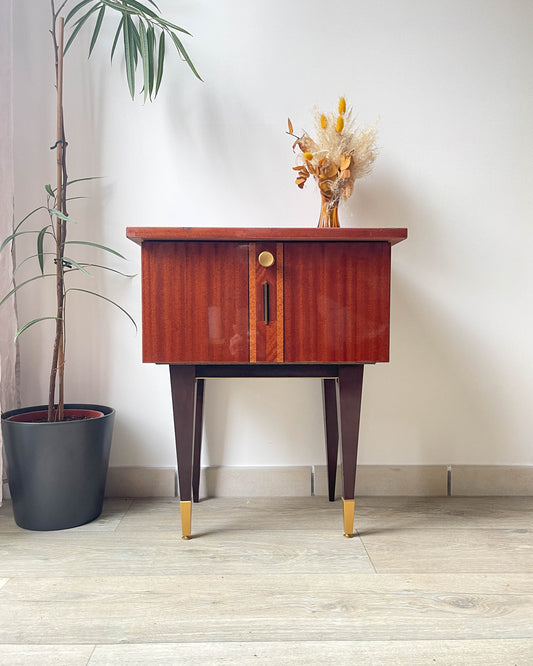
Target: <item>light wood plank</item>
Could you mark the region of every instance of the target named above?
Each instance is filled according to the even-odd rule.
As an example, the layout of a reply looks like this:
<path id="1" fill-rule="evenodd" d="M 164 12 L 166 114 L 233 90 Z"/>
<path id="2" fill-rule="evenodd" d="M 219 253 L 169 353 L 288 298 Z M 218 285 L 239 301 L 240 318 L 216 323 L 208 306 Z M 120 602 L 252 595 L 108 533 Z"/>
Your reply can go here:
<path id="1" fill-rule="evenodd" d="M 55 666 L 86 666 L 89 662 L 95 646 L 91 645 L 27 645 L 5 644 L 0 646 L 0 663 L 11 666 Z"/>
<path id="2" fill-rule="evenodd" d="M 425 641 L 349 641 L 321 642 L 317 641 L 299 642 L 232 642 L 212 643 L 109 645 L 97 646 L 87 666 L 143 666 L 154 662 L 161 666 L 197 666 L 201 664 L 230 664 L 234 666 L 249 666 L 252 662 L 263 665 L 282 666 L 323 666 L 328 663 L 337 666 L 353 666 L 357 664 L 380 666 L 397 666 L 404 663 L 413 666 L 426 666 L 433 663 L 442 666 L 486 666 L 490 664 L 505 666 L 524 665 L 533 662 L 533 640 L 503 640 Z"/>
<path id="3" fill-rule="evenodd" d="M 456 529 L 486 528 L 530 528 L 533 509 L 533 497 L 477 498 L 369 497 L 356 498 L 355 525 L 362 534 L 370 529 L 413 528 Z M 273 498 L 211 498 L 193 506 L 193 529 L 203 530 L 248 530 L 258 528 L 265 530 L 305 530 L 342 529 L 342 503 L 338 500 L 332 503 L 325 497 Z M 134 500 L 129 511 L 117 527 L 119 531 L 152 531 L 176 533 L 179 529 L 179 500 L 170 498 L 163 500 Z"/>
<path id="4" fill-rule="evenodd" d="M 364 640 L 425 640 L 533 638 L 533 582 L 530 576 L 422 575 L 395 575 L 353 574 L 293 575 L 118 576 L 55 578 L 15 578 L 5 585 L 0 594 L 0 643 L 87 643 L 251 641 Z"/>
<path id="5" fill-rule="evenodd" d="M 331 503 L 324 497 L 286 497 L 274 498 L 215 498 L 204 500 L 193 506 L 193 529 L 201 534 L 207 531 L 260 530 L 337 530 L 342 534 L 342 502 Z M 121 531 L 164 531 L 176 534 L 179 524 L 179 502 L 175 500 L 150 502 L 134 500 L 130 510 L 117 529 Z"/>
<path id="6" fill-rule="evenodd" d="M 3 554 L 0 566 L 4 576 L 97 576 L 101 574 L 133 576 L 146 574 L 167 575 L 255 573 L 259 574 L 303 572 L 312 573 L 352 571 L 369 574 L 374 571 L 360 539 L 345 539 L 340 531 L 277 531 L 252 530 L 197 532 L 198 537 L 184 543 L 177 531 L 173 534 L 150 532 L 149 534 L 126 532 L 118 540 L 115 533 L 76 533 L 71 530 L 67 533 L 26 533 L 24 537 L 7 534 L 2 538 Z"/>
<path id="7" fill-rule="evenodd" d="M 425 527 L 446 529 L 453 528 L 461 529 L 482 528 L 494 529 L 501 528 L 530 528 L 533 509 L 533 497 L 477 497 L 473 498 L 457 497 L 432 498 L 426 497 L 361 497 L 356 500 L 356 518 L 357 528 L 361 531 L 370 528 L 427 528 Z"/>
<path id="8" fill-rule="evenodd" d="M 132 501 L 131 499 L 113 499 L 105 499 L 102 513 L 98 519 L 96 520 L 68 531 L 70 533 L 82 531 L 85 532 L 111 532 L 116 529 L 130 508 Z M 10 533 L 23 534 L 31 534 L 31 532 L 26 531 L 17 526 L 14 520 L 11 501 L 5 501 L 3 506 L 0 509 L 0 534 Z"/>
<path id="9" fill-rule="evenodd" d="M 359 531 L 363 543 L 378 573 L 396 573 L 412 571 L 423 572 L 470 572 L 474 573 L 487 572 L 533 573 L 533 531 L 524 528 L 491 530 L 487 529 L 412 529 L 394 528 Z"/>

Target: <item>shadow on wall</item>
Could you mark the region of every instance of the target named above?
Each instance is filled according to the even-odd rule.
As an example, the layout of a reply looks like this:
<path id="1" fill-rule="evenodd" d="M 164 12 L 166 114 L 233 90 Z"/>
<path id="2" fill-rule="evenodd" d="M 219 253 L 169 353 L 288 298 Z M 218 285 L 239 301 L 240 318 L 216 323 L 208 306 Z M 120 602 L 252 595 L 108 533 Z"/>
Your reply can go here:
<path id="1" fill-rule="evenodd" d="M 360 462 L 368 464 L 406 464 L 497 463 L 510 438 L 501 408 L 503 398 L 487 362 L 487 350 L 471 320 L 462 317 L 461 294 L 456 291 L 457 274 L 461 269 L 453 249 L 457 240 L 457 230 L 439 213 L 433 212 L 429 192 L 416 197 L 407 195 L 399 180 L 382 177 L 360 183 L 352 209 L 350 200 L 346 206 L 360 226 L 408 226 L 410 238 L 392 249 L 391 363 L 366 368 L 361 427 Z M 238 384 L 221 386 L 208 383 L 207 399 L 217 403 L 216 414 L 209 413 L 205 424 L 209 464 L 247 464 L 246 458 L 252 458 L 255 464 L 295 464 L 288 449 L 296 448 L 306 464 L 324 463 L 321 393 L 319 381 L 301 389 L 301 402 L 297 402 L 290 389 L 276 379 L 276 386 L 252 384 L 245 390 Z M 247 446 L 256 447 L 256 455 L 247 454 Z M 257 452 L 263 447 L 269 448 L 268 455 Z"/>
<path id="2" fill-rule="evenodd" d="M 405 226 L 410 230 L 408 239 L 392 249 L 391 338 L 391 361 L 389 365 L 376 366 L 366 371 L 361 438 L 361 463 L 434 463 L 497 464 L 510 441 L 509 429 L 505 419 L 505 396 L 498 384 L 497 373 L 488 343 L 479 335 L 483 324 L 474 317 L 463 316 L 473 295 L 463 301 L 465 290 L 461 282 L 465 254 L 454 250 L 461 241 L 459 223 L 447 219 L 431 206 L 431 192 L 425 192 L 416 197 L 398 181 L 388 176 L 362 182 L 354 197 L 353 214 L 359 226 Z"/>

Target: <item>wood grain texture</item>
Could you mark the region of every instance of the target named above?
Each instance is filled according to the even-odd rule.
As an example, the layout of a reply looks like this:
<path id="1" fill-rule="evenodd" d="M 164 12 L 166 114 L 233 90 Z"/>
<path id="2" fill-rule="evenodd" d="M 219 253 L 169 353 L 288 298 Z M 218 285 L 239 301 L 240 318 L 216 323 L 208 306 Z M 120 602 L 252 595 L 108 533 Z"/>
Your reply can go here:
<path id="1" fill-rule="evenodd" d="M 55 539 L 50 535 L 41 535 L 40 539 L 21 541 L 12 536 L 6 537 L 3 546 L 10 551 L 1 568 L 7 577 L 47 577 L 53 568 L 56 576 L 69 577 L 85 576 L 92 577 L 103 575 L 113 576 L 165 576 L 210 575 L 215 569 L 221 575 L 268 575 L 272 574 L 289 575 L 296 570 L 311 575 L 326 571 L 339 573 L 348 570 L 357 573 L 373 573 L 373 568 L 359 539 L 344 540 L 341 531 L 342 518 L 338 517 L 339 527 L 335 530 L 289 530 L 274 537 L 272 533 L 254 529 L 247 530 L 231 529 L 232 520 L 229 516 L 224 531 L 214 525 L 202 530 L 195 529 L 197 504 L 193 510 L 193 536 L 190 543 L 182 542 L 179 515 L 171 530 L 161 533 L 149 529 L 149 540 L 129 531 L 120 534 L 119 538 L 112 534 L 82 535 L 74 539 L 59 534 Z M 67 549 L 65 556 L 54 563 L 61 548 Z M 14 582 L 10 580 L 0 589 L 1 594 Z M 31 552 L 37 548 L 39 552 L 38 558 Z"/>
<path id="2" fill-rule="evenodd" d="M 393 536 L 399 529 L 418 530 L 423 531 L 427 528 L 454 531 L 455 537 L 464 543 L 470 538 L 468 532 L 475 534 L 478 529 L 501 529 L 522 530 L 531 528 L 531 514 L 533 510 L 533 497 L 502 498 L 394 497 L 358 497 L 356 501 L 356 527 L 362 535 L 369 532 Z M 194 510 L 204 529 L 209 531 L 217 529 L 252 530 L 259 525 L 265 530 L 313 530 L 336 529 L 341 526 L 342 507 L 340 500 L 330 504 L 326 496 L 319 497 L 253 498 L 212 498 L 200 502 Z M 179 520 L 179 502 L 175 499 L 158 499 L 133 500 L 126 514 L 120 513 L 120 520 L 114 528 L 118 531 L 137 531 L 141 533 L 162 532 L 174 532 Z M 454 530 L 465 530 L 461 538 Z M 104 511 L 108 508 L 105 502 Z"/>
<path id="3" fill-rule="evenodd" d="M 270 666 L 299 666 L 305 665 L 316 666 L 332 663 L 336 666 L 352 666 L 356 663 L 375 666 L 398 666 L 403 663 L 412 666 L 426 666 L 433 663 L 442 666 L 513 666 L 530 664 L 533 659 L 533 640 L 523 639 L 497 639 L 493 640 L 375 641 L 299 641 L 247 642 L 141 643 L 112 645 L 1 645 L 0 654 L 6 664 L 21 666 L 55 666 L 59 664 L 72 666 L 146 666 L 151 663 L 160 666 L 182 666 L 215 665 L 248 666 L 252 663 Z"/>
<path id="4" fill-rule="evenodd" d="M 480 529 L 470 532 L 459 529 L 444 530 L 427 528 L 423 531 L 397 528 L 388 530 L 376 529 L 365 530 L 359 524 L 357 530 L 378 572 L 398 572 L 415 571 L 427 573 L 443 571 L 481 573 L 497 571 L 533 573 L 533 530 L 525 529 Z"/>
<path id="5" fill-rule="evenodd" d="M 7 644 L 5 645 L 0 645 L 0 663 L 10 666 L 88 666 L 96 645 L 65 645 L 57 644 L 53 645 L 47 644 L 27 645 Z"/>
<path id="6" fill-rule="evenodd" d="M 533 659 L 533 640 L 521 639 L 498 640 L 406 641 L 402 640 L 380 641 L 350 641 L 344 640 L 323 642 L 319 641 L 231 642 L 168 644 L 149 644 L 97 646 L 89 662 L 89 666 L 144 666 L 154 662 L 161 666 L 197 666 L 201 664 L 225 664 L 235 666 L 249 666 L 254 663 L 271 666 L 323 666 L 328 663 L 337 666 L 353 666 L 357 664 L 376 666 L 427 666 L 432 663 L 441 666 L 513 666 L 530 664 Z"/>
<path id="7" fill-rule="evenodd" d="M 245 362 L 249 361 L 248 324 L 248 245 L 239 243 L 205 243 L 197 242 L 177 243 L 151 242 L 143 244 L 142 261 L 143 335 L 143 361 L 156 363 Z"/>
<path id="8" fill-rule="evenodd" d="M 179 506 L 178 500 L 107 501 L 104 506 L 105 529 L 81 527 L 50 534 L 13 529 L 10 502 L 0 508 L 0 664 L 138 664 L 247 663 L 372 664 L 523 665 L 531 663 L 533 638 L 533 578 L 530 572 L 532 498 L 362 498 L 356 501 L 356 525 L 362 537 L 346 540 L 338 533 L 339 505 L 324 498 L 209 500 L 194 506 L 208 532 L 203 538 L 185 542 L 178 538 Z M 434 572 L 423 572 L 429 562 Z"/>
<path id="9" fill-rule="evenodd" d="M 169 576 L 109 576 L 58 578 L 14 578 L 0 592 L 0 611 L 3 621 L 0 627 L 0 643 L 103 643 L 244 641 L 284 641 L 389 640 L 400 637 L 405 640 L 500 639 L 533 638 L 531 582 L 525 576 L 517 577 L 448 576 L 352 574 L 311 575 L 295 573 L 288 575 L 271 574 L 221 575 L 213 572 L 205 575 Z M 27 623 L 32 616 L 39 621 Z"/>
<path id="10" fill-rule="evenodd" d="M 276 315 L 277 325 L 276 330 L 277 334 L 276 349 L 276 356 L 274 360 L 279 363 L 284 362 L 284 244 L 278 242 L 276 245 L 276 255 L 277 259 L 276 268 Z"/>
<path id="11" fill-rule="evenodd" d="M 285 279 L 285 362 L 360 363 L 386 362 L 389 358 L 390 276 L 390 245 L 386 243 L 294 243 L 286 243 L 284 251 Z"/>
<path id="12" fill-rule="evenodd" d="M 279 360 L 279 355 L 283 356 L 283 319 L 278 319 L 279 309 L 279 294 L 283 289 L 283 282 L 278 286 L 278 279 L 280 275 L 279 267 L 283 268 L 283 252 L 278 257 L 278 244 L 274 243 L 261 242 L 250 244 L 250 288 L 250 330 L 255 346 L 255 356 L 250 358 L 251 362 L 264 363 L 271 363 Z M 269 267 L 264 267 L 259 264 L 258 257 L 261 252 L 269 252 L 275 257 L 275 263 Z M 268 284 L 268 322 L 265 322 L 264 284 Z M 281 348 L 278 352 L 278 345 L 281 337 Z"/>
<path id="13" fill-rule="evenodd" d="M 256 364 L 257 358 L 257 330 L 255 323 L 257 320 L 257 282 L 255 278 L 256 263 L 258 254 L 256 247 L 256 243 L 249 243 L 249 286 L 248 290 L 249 298 L 249 361 Z"/>
<path id="14" fill-rule="evenodd" d="M 221 227 L 127 227 L 126 232 L 127 237 L 133 241 L 140 244 L 146 241 L 189 241 L 193 240 L 210 241 L 277 241 L 281 242 L 290 241 L 383 241 L 391 244 L 395 244 L 407 238 L 407 228 L 347 228 L 329 229 L 307 228 L 289 228 L 285 227 L 273 228 L 231 227 L 227 228 Z"/>

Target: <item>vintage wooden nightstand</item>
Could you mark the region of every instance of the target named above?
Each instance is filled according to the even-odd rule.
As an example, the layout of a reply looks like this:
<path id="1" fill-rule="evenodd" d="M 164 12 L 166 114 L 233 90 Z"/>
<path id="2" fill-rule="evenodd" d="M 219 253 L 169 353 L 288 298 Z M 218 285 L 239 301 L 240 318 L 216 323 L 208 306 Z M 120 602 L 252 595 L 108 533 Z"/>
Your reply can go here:
<path id="1" fill-rule="evenodd" d="M 323 383 L 329 498 L 334 500 L 339 434 L 342 448 L 343 472 L 343 512 L 345 537 L 353 534 L 358 436 L 364 364 L 389 361 L 391 246 L 407 238 L 407 230 L 390 228 L 365 229 L 128 227 L 126 236 L 142 246 L 142 302 L 143 362 L 170 365 L 183 538 L 190 538 L 192 498 L 198 502 L 204 378 L 214 377 L 320 377 Z"/>

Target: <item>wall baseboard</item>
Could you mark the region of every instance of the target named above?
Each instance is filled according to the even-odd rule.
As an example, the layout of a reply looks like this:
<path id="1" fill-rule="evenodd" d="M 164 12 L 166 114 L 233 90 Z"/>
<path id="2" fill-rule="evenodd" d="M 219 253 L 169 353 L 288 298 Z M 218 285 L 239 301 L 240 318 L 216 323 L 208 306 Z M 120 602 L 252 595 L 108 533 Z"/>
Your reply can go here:
<path id="1" fill-rule="evenodd" d="M 361 496 L 477 496 L 533 496 L 533 466 L 433 465 L 408 465 L 398 466 L 376 465 L 359 465 L 357 473 L 356 495 Z M 261 497 L 327 495 L 327 482 L 326 465 L 293 467 L 208 467 L 201 470 L 200 497 Z M 177 497 L 177 484 L 175 468 L 109 467 L 106 486 L 106 497 Z M 337 471 L 336 494 L 338 498 L 342 495 L 342 476 L 340 466 Z M 3 482 L 3 499 L 10 499 L 8 483 Z"/>
<path id="2" fill-rule="evenodd" d="M 105 492 L 105 497 L 176 497 L 176 468 L 127 467 L 109 467 L 107 476 Z"/>
<path id="3" fill-rule="evenodd" d="M 444 465 L 404 465 L 398 466 L 376 465 L 361 465 L 357 467 L 356 496 L 446 496 L 448 483 L 448 467 Z M 327 482 L 327 466 L 314 466 L 314 495 L 328 495 Z M 336 497 L 342 497 L 342 469 L 339 465 L 337 470 L 336 485 Z"/>
<path id="4" fill-rule="evenodd" d="M 455 496 L 533 496 L 533 466 L 494 466 L 472 465 L 451 465 L 451 494 Z"/>
<path id="5" fill-rule="evenodd" d="M 533 495 L 533 466 L 395 465 L 359 465 L 357 473 L 356 495 L 361 496 L 481 496 L 495 495 L 500 496 Z M 327 495 L 327 482 L 326 465 L 315 466 L 285 467 L 207 467 L 201 469 L 200 497 L 265 497 Z M 177 497 L 176 468 L 122 467 L 110 467 L 106 487 L 106 497 Z M 338 467 L 336 488 L 338 497 L 342 496 L 342 474 Z"/>

